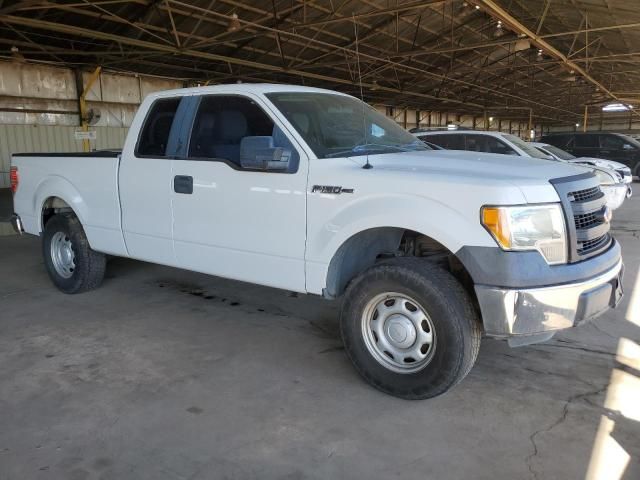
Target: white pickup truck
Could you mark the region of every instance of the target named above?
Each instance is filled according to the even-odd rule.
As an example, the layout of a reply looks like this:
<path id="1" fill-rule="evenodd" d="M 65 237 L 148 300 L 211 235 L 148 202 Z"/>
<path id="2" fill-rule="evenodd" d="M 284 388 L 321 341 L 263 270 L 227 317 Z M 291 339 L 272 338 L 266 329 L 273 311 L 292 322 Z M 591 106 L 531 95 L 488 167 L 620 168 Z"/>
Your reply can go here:
<path id="1" fill-rule="evenodd" d="M 76 293 L 99 287 L 105 273 L 106 255 L 123 256 L 248 282 L 341 300 L 341 330 L 346 351 L 359 373 L 374 387 L 402 398 L 429 398 L 446 392 L 469 372 L 477 356 L 482 333 L 519 345 L 548 340 L 553 334 L 601 314 L 621 299 L 622 262 L 620 246 L 609 232 L 610 213 L 595 176 L 571 165 L 531 159 L 514 162 L 506 156 L 454 151 L 433 150 L 364 103 L 348 95 L 320 89 L 293 86 L 236 84 L 170 91 L 148 95 L 137 113 L 122 151 L 84 154 L 14 154 L 11 174 L 15 205 L 14 226 L 18 231 L 41 236 L 46 268 L 54 284 L 65 293 Z"/>

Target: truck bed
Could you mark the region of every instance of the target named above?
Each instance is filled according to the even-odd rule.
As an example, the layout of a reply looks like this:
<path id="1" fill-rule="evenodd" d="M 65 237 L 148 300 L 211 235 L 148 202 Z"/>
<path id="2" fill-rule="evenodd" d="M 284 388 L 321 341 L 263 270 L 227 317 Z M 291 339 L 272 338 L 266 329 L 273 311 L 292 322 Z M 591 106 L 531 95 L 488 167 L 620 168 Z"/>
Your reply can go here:
<path id="1" fill-rule="evenodd" d="M 121 154 L 121 150 L 112 149 L 114 150 L 104 150 L 89 152 L 66 152 L 50 153 L 16 153 L 11 156 L 16 157 L 71 157 L 75 158 L 80 157 L 84 158 L 88 157 L 107 158 L 115 158 Z"/>
<path id="2" fill-rule="evenodd" d="M 117 150 L 83 153 L 36 153 L 14 154 L 12 158 L 12 165 L 18 168 L 19 185 L 14 198 L 14 210 L 21 217 L 25 232 L 38 235 L 42 232 L 43 209 L 55 198 L 68 205 L 79 218 L 93 249 L 109 253 L 121 255 L 126 252 L 121 227 L 118 179 L 120 155 Z M 56 199 L 56 205 L 61 204 Z"/>

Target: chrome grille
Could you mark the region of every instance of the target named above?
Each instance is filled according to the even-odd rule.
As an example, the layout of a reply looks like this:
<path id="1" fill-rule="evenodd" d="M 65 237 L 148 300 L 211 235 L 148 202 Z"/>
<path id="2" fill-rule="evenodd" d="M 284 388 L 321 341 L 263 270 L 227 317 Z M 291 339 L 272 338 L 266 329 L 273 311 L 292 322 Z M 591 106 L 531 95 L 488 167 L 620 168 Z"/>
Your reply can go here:
<path id="1" fill-rule="evenodd" d="M 587 201 L 595 198 L 602 195 L 601 191 L 599 186 L 586 189 L 572 192 L 568 193 L 569 197 L 572 197 L 572 201 L 578 202 Z"/>
<path id="2" fill-rule="evenodd" d="M 597 251 L 602 247 L 607 246 L 610 240 L 610 236 L 608 233 L 604 235 L 595 239 L 583 242 L 580 243 L 580 248 L 578 248 L 578 254 L 582 256 L 586 255 L 592 252 Z"/>
<path id="3" fill-rule="evenodd" d="M 574 215 L 574 221 L 576 229 L 581 229 L 588 228 L 592 226 L 601 224 L 602 222 L 598 217 L 595 212 L 590 212 L 592 213 Z"/>
<path id="4" fill-rule="evenodd" d="M 575 238 L 577 255 L 580 257 L 590 256 L 607 247 L 611 238 L 608 231 L 608 225 L 604 227 L 603 209 L 606 203 L 606 199 L 599 186 L 598 186 L 570 192 L 568 195 L 574 215 L 573 215 L 576 232 Z"/>
<path id="5" fill-rule="evenodd" d="M 605 219 L 606 207 L 606 198 L 601 190 L 597 180 L 592 174 L 584 174 L 565 178 L 555 179 L 551 181 L 559 195 L 565 212 L 568 230 L 569 254 L 569 262 L 577 262 L 592 257 L 607 249 L 613 240 L 609 232 L 609 225 Z"/>

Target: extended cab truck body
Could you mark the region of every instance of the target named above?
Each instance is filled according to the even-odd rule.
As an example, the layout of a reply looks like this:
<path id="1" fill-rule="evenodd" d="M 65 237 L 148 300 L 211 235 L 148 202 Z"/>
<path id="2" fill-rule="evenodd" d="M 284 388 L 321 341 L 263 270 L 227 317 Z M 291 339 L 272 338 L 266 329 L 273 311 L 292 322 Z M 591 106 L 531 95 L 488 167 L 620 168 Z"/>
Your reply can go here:
<path id="1" fill-rule="evenodd" d="M 404 398 L 427 398 L 446 392 L 468 373 L 478 352 L 481 333 L 510 340 L 514 345 L 546 340 L 556 332 L 590 319 L 617 304 L 621 296 L 622 261 L 619 244 L 609 234 L 610 213 L 594 175 L 566 164 L 530 159 L 515 163 L 504 156 L 429 149 L 393 122 L 354 97 L 325 90 L 294 86 L 240 84 L 170 91 L 149 95 L 138 110 L 121 154 L 106 152 L 72 155 L 14 155 L 12 163 L 16 229 L 42 237 L 45 266 L 55 285 L 67 294 L 98 287 L 104 275 L 106 254 L 128 257 L 299 292 L 341 299 L 341 330 L 347 352 L 359 373 L 376 388 Z"/>

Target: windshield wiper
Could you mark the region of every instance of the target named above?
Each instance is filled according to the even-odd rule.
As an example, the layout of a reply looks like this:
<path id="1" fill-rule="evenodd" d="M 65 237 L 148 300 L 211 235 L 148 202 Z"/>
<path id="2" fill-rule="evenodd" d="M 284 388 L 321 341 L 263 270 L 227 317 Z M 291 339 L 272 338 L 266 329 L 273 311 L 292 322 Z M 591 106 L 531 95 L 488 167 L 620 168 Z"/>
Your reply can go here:
<path id="1" fill-rule="evenodd" d="M 407 146 L 395 145 L 380 144 L 370 143 L 365 144 L 357 145 L 351 149 L 333 153 L 326 155 L 327 158 L 332 158 L 341 156 L 347 154 L 364 154 L 368 151 L 380 149 L 390 149 L 397 150 L 403 152 L 411 151 L 412 150 L 405 147 Z"/>

